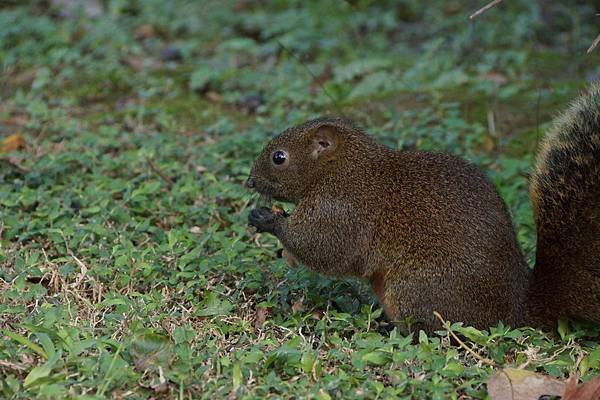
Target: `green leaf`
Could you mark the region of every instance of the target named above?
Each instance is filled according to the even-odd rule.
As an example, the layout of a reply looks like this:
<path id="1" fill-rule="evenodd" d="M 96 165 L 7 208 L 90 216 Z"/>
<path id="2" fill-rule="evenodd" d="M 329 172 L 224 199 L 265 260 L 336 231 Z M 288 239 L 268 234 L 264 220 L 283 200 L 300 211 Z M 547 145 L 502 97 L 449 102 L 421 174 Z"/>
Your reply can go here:
<path id="1" fill-rule="evenodd" d="M 362 58 L 359 60 L 353 61 L 348 64 L 336 67 L 334 71 L 336 82 L 343 82 L 350 81 L 358 77 L 377 70 L 388 67 L 392 64 L 392 60 L 388 58 Z"/>
<path id="2" fill-rule="evenodd" d="M 169 365 L 172 359 L 173 354 L 173 346 L 168 337 L 151 332 L 147 332 L 136 335 L 132 340 L 129 351 L 134 360 L 135 365 L 138 370 L 143 371 L 149 368 L 158 366 L 165 367 Z"/>
<path id="3" fill-rule="evenodd" d="M 450 362 L 452 363 L 448 363 L 444 368 L 444 371 L 449 372 L 451 376 L 452 375 L 454 376 L 458 376 L 462 374 L 464 370 L 464 368 L 461 364 L 454 362 Z"/>
<path id="4" fill-rule="evenodd" d="M 313 366 L 315 362 L 315 356 L 313 352 L 309 351 L 308 351 L 304 353 L 303 354 L 301 360 L 302 368 L 304 373 L 311 376 L 312 372 Z"/>
<path id="5" fill-rule="evenodd" d="M 60 350 L 53 354 L 43 365 L 33 368 L 26 377 L 24 381 L 24 386 L 29 387 L 36 383 L 40 379 L 48 377 L 53 368 L 62 355 L 62 350 Z"/>
<path id="6" fill-rule="evenodd" d="M 201 307 L 197 314 L 199 316 L 208 316 L 225 315 L 229 313 L 233 306 L 229 301 L 225 300 L 220 300 L 215 292 L 211 291 L 206 291 L 204 300 L 200 306 Z"/>
<path id="7" fill-rule="evenodd" d="M 374 351 L 376 352 L 371 352 L 366 354 L 362 356 L 362 360 L 368 363 L 376 365 L 383 365 L 389 362 L 391 358 L 389 355 L 378 351 Z"/>
<path id="8" fill-rule="evenodd" d="M 460 327 L 455 330 L 465 336 L 474 342 L 478 344 L 485 345 L 488 341 L 488 333 L 484 331 L 477 329 L 473 327 L 468 326 L 466 327 Z"/>
<path id="9" fill-rule="evenodd" d="M 41 356 L 45 359 L 48 359 L 48 355 L 44 349 L 38 345 L 30 341 L 30 340 L 23 336 L 5 329 L 0 329 L 0 332 L 11 338 L 19 343 L 28 347 L 35 352 Z"/>
<path id="10" fill-rule="evenodd" d="M 98 309 L 102 309 L 111 307 L 117 305 L 129 305 L 130 303 L 126 300 L 122 298 L 111 298 L 113 299 L 108 299 L 104 300 L 101 302 L 96 306 Z"/>
<path id="11" fill-rule="evenodd" d="M 589 356 L 586 356 L 581 359 L 581 360 L 578 367 L 579 373 L 581 376 L 585 376 L 586 375 L 588 371 L 590 366 L 589 363 Z"/>
<path id="12" fill-rule="evenodd" d="M 218 47 L 218 51 L 246 52 L 252 54 L 257 54 L 260 50 L 260 48 L 253 39 L 249 38 L 233 38 L 222 42 Z"/>
<path id="13" fill-rule="evenodd" d="M 241 362 L 237 361 L 233 364 L 232 374 L 232 378 L 233 390 L 235 391 L 241 385 L 242 379 L 242 374 L 241 370 L 240 363 Z"/>
<path id="14" fill-rule="evenodd" d="M 316 395 L 316 398 L 319 400 L 331 400 L 331 396 L 323 389 L 320 389 Z"/>
<path id="15" fill-rule="evenodd" d="M 52 358 L 55 352 L 55 348 L 54 344 L 47 333 L 37 333 L 35 334 L 45 351 L 49 358 Z"/>
<path id="16" fill-rule="evenodd" d="M 353 88 L 348 97 L 353 100 L 358 98 L 376 94 L 380 95 L 393 90 L 395 86 L 393 76 L 384 71 L 380 71 L 366 76 L 357 84 Z"/>
<path id="17" fill-rule="evenodd" d="M 590 368 L 594 368 L 595 369 L 600 368 L 600 346 L 589 353 L 587 357 L 588 357 Z"/>
<path id="18" fill-rule="evenodd" d="M 200 66 L 193 72 L 190 78 L 190 88 L 193 90 L 201 90 L 205 88 L 209 83 L 209 82 L 213 81 L 218 77 L 218 73 L 212 67 L 204 66 Z"/>
<path id="19" fill-rule="evenodd" d="M 560 337 L 564 340 L 567 334 L 569 329 L 567 320 L 561 319 L 558 322 L 558 327 L 557 331 L 558 331 Z"/>

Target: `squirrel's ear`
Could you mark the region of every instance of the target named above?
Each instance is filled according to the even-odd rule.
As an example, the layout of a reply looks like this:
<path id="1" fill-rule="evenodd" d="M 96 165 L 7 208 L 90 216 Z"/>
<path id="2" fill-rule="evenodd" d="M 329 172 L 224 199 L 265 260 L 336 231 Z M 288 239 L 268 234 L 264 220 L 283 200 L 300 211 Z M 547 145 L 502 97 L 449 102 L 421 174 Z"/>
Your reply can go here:
<path id="1" fill-rule="evenodd" d="M 316 159 L 327 159 L 331 158 L 339 144 L 340 137 L 335 127 L 326 125 L 325 125 L 315 129 L 313 136 L 313 147 L 312 156 Z"/>

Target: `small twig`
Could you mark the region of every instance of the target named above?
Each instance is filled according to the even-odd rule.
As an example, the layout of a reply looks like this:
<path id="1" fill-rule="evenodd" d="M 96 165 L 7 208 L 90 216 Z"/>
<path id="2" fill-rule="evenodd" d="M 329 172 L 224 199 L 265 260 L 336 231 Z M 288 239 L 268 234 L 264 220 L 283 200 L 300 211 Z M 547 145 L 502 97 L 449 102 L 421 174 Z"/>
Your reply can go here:
<path id="1" fill-rule="evenodd" d="M 540 109 L 541 93 L 541 89 L 539 86 L 538 90 L 536 102 L 536 148 L 539 143 L 540 139 Z"/>
<path id="2" fill-rule="evenodd" d="M 0 360 L 0 367 L 3 367 L 8 368 L 14 370 L 19 370 L 24 371 L 28 369 L 28 367 L 22 364 L 15 363 L 8 361 Z"/>
<path id="3" fill-rule="evenodd" d="M 597 46 L 600 42 L 600 33 L 594 40 L 593 42 L 587 51 L 587 54 L 591 53 Z"/>
<path id="4" fill-rule="evenodd" d="M 169 188 L 173 188 L 171 187 L 176 183 L 157 167 L 154 163 L 150 157 L 146 157 L 146 160 L 151 170 L 154 172 L 168 184 Z"/>
<path id="5" fill-rule="evenodd" d="M 87 273 L 88 269 L 86 265 L 69 250 L 69 253 L 76 263 L 80 268 L 80 272 L 77 276 L 75 282 L 71 284 L 71 287 L 77 287 L 83 280 L 87 275 Z"/>
<path id="6" fill-rule="evenodd" d="M 476 358 L 482 362 L 488 365 L 493 367 L 497 367 L 497 364 L 492 360 L 487 359 L 483 357 L 474 351 L 470 348 L 462 341 L 458 337 L 451 329 L 450 323 L 444 320 L 442 316 L 436 311 L 432 312 L 436 317 L 442 324 L 443 326 L 454 339 L 458 342 L 460 346 Z"/>
<path id="7" fill-rule="evenodd" d="M 490 134 L 493 138 L 497 138 L 497 134 L 495 126 L 495 120 L 493 111 L 490 109 L 488 112 L 487 116 L 488 128 Z"/>
<path id="8" fill-rule="evenodd" d="M 472 19 L 473 19 L 484 12 L 500 3 L 503 0 L 493 0 L 485 6 L 481 8 L 472 14 L 471 14 L 469 18 Z"/>
<path id="9" fill-rule="evenodd" d="M 27 173 L 31 171 L 31 170 L 27 168 L 20 165 L 9 158 L 7 157 L 2 157 L 1 159 L 0 157 L 0 162 L 1 162 L 5 163 L 18 170 L 22 173 Z"/>

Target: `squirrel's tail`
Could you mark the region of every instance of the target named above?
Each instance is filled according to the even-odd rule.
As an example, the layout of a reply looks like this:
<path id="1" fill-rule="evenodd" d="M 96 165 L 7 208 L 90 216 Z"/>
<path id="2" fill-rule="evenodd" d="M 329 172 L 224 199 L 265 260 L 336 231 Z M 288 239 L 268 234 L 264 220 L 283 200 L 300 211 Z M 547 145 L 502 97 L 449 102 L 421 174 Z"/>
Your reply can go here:
<path id="1" fill-rule="evenodd" d="M 536 264 L 530 289 L 530 307 L 527 318 L 534 323 L 547 326 L 555 323 L 558 318 L 569 318 L 600 323 L 600 83 L 595 83 L 557 119 L 544 140 L 536 161 L 530 184 L 530 192 L 537 231 L 537 243 Z"/>

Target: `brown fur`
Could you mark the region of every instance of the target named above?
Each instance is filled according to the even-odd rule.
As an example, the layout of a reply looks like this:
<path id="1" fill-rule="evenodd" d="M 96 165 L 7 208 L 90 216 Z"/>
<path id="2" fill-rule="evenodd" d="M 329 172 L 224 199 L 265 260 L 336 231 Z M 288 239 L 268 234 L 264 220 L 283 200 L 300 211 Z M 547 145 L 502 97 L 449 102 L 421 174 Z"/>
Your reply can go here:
<path id="1" fill-rule="evenodd" d="M 530 191 L 538 234 L 535 274 L 529 295 L 527 319 L 533 325 L 551 326 L 557 318 L 569 318 L 600 323 L 600 84 L 595 84 L 569 107 L 555 122 L 554 127 L 548 132 L 539 152 L 531 180 Z"/>
<path id="2" fill-rule="evenodd" d="M 492 184 L 480 170 L 456 156 L 440 153 L 395 151 L 378 144 L 348 121 L 334 118 L 320 118 L 287 130 L 269 143 L 258 158 L 251 172 L 248 185 L 269 196 L 298 204 L 289 218 L 262 208 L 253 210 L 248 220 L 260 230 L 275 234 L 295 259 L 319 273 L 336 276 L 355 276 L 369 279 L 388 316 L 401 324 L 408 316 L 414 319 L 411 328 L 422 328 L 430 332 L 440 327 L 432 313 L 437 310 L 447 319 L 486 329 L 502 321 L 513 326 L 526 321 L 540 325 L 559 316 L 575 316 L 595 321 L 598 317 L 598 257 L 600 253 L 600 215 L 598 207 L 599 168 L 597 146 L 572 144 L 581 150 L 574 156 L 568 152 L 566 164 L 550 161 L 553 150 L 564 152 L 565 143 L 596 140 L 597 120 L 593 124 L 595 134 L 583 133 L 573 120 L 585 123 L 571 110 L 555 130 L 571 129 L 575 133 L 559 141 L 551 132 L 536 168 L 531 189 L 542 243 L 538 246 L 538 258 L 544 265 L 536 268 L 534 286 L 529 287 L 533 279 L 520 251 L 506 206 Z M 551 298 L 555 289 L 562 294 L 558 299 L 567 303 L 549 311 L 540 311 L 541 299 Z M 579 223 L 569 223 L 556 235 L 544 234 L 546 226 L 562 226 L 560 220 L 570 218 Z M 275 166 L 271 157 L 276 150 L 286 151 L 286 163 Z M 558 184 L 553 168 L 570 167 Z M 561 194 L 578 192 L 576 203 Z M 555 281 L 557 277 L 571 286 L 559 289 Z M 577 175 L 588 165 L 586 177 Z M 598 103 L 592 113 L 597 118 Z M 575 204 L 579 210 L 566 209 Z"/>

